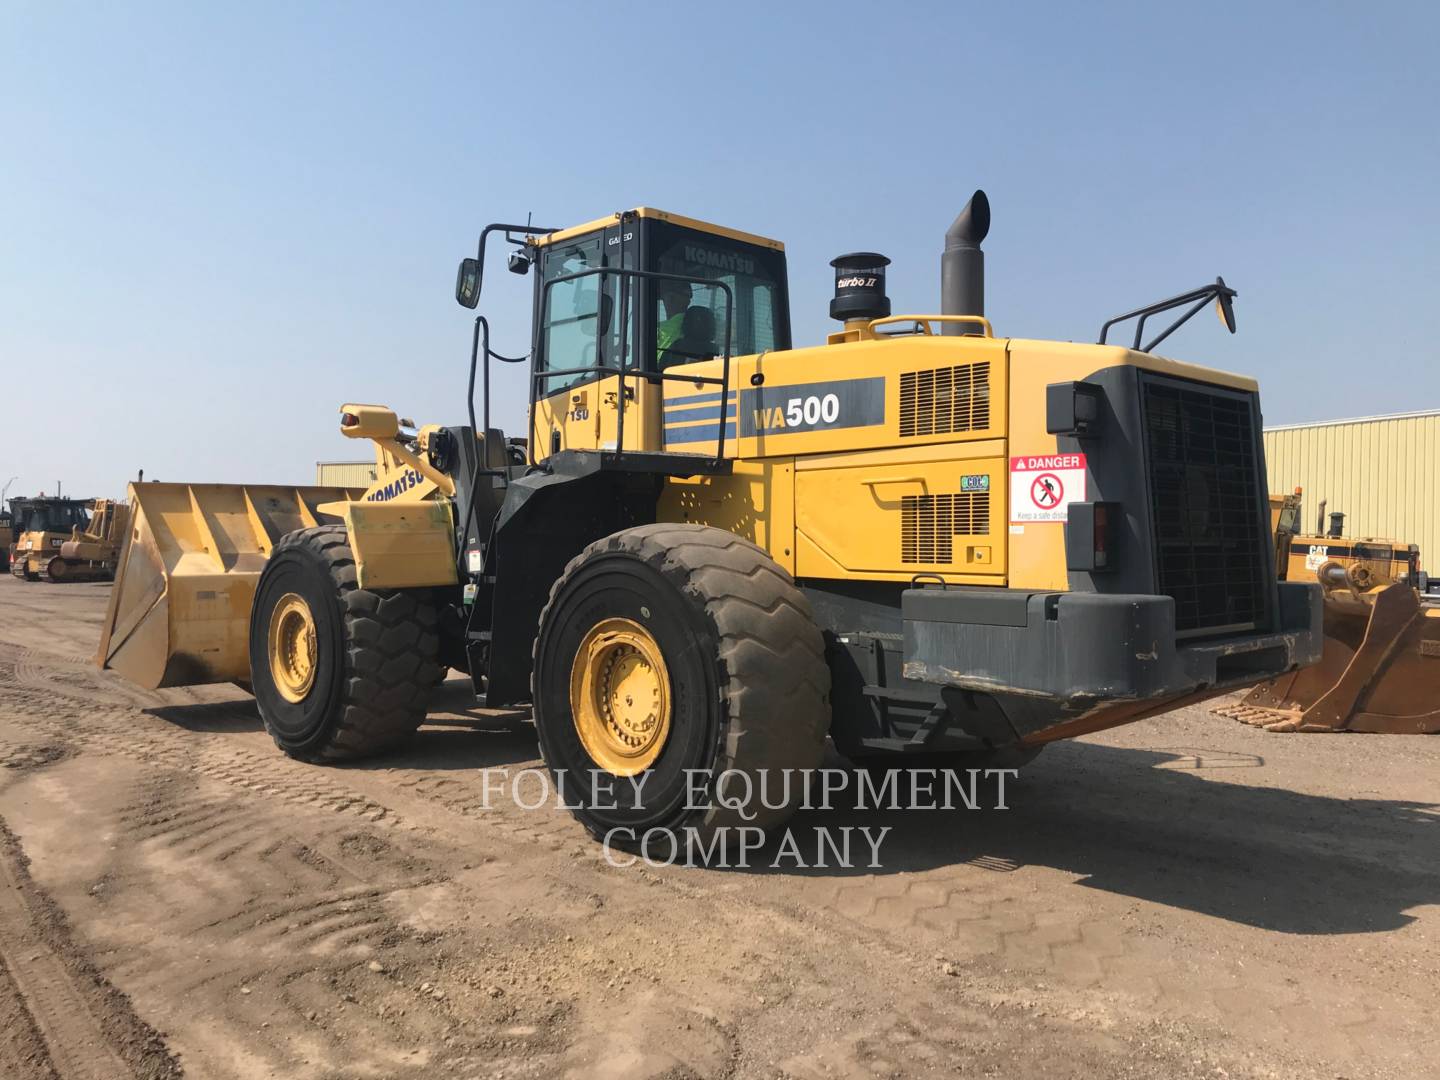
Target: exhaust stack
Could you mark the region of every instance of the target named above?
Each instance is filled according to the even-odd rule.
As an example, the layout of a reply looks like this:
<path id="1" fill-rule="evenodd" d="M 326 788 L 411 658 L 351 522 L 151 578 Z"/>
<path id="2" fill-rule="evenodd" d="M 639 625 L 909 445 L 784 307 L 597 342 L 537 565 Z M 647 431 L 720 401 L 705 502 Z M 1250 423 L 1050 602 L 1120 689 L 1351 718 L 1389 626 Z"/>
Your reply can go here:
<path id="1" fill-rule="evenodd" d="M 941 312 L 947 315 L 984 315 L 984 255 L 980 245 L 989 232 L 991 216 L 988 199 L 983 190 L 977 190 L 947 230 L 941 265 Z M 954 336 L 980 333 L 979 326 L 942 323 L 942 334 Z"/>

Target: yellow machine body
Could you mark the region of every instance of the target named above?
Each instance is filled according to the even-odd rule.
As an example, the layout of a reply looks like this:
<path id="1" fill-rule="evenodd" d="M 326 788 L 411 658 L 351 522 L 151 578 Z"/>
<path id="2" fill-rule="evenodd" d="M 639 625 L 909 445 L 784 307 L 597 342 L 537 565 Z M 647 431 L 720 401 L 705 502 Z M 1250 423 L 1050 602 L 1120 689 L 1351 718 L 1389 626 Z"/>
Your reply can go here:
<path id="1" fill-rule="evenodd" d="M 46 530 L 33 530 L 17 534 L 12 557 L 11 572 L 18 577 L 38 578 L 50 560 L 58 556 L 62 545 L 71 538 L 72 533 Z"/>
<path id="2" fill-rule="evenodd" d="M 741 412 L 745 389 L 730 391 L 724 454 L 736 462 L 730 475 L 668 480 L 661 504 L 663 518 L 722 527 L 754 541 L 796 577 L 907 582 L 923 573 L 950 584 L 1064 590 L 1068 587 L 1063 535 L 1058 523 L 1010 524 L 1010 458 L 1057 456 L 1057 437 L 1046 432 L 1043 406 L 1047 384 L 1082 378 L 1098 369 L 1128 366 L 1241 390 L 1255 391 L 1255 380 L 1118 347 L 981 336 L 949 337 L 926 333 L 884 338 L 868 325 L 859 340 L 731 359 L 730 382 L 736 388 L 762 387 L 765 414 Z M 626 377 L 625 449 L 714 455 L 718 447 L 719 402 L 712 387 L 667 381 L 663 390 L 641 378 Z M 614 449 L 618 421 L 618 375 L 539 401 L 533 431 L 539 461 L 555 446 L 570 450 Z M 827 396 L 863 394 L 869 387 L 880 407 L 865 425 L 816 430 L 806 423 L 806 408 L 823 419 Z M 670 371 L 716 378 L 722 362 L 707 360 Z"/>
<path id="3" fill-rule="evenodd" d="M 1136 348 L 999 337 L 981 315 L 839 316 L 844 326 L 821 345 L 791 348 L 787 272 L 779 242 L 645 207 L 559 231 L 487 225 L 476 258 L 462 262 L 456 298 L 469 308 L 479 300 L 486 235 L 500 229 L 514 246 L 510 269 L 537 270 L 525 447 L 491 446 L 483 427 L 415 429 L 383 405 L 343 405 L 341 433 L 375 443 L 378 479 L 367 491 L 164 485 L 132 488 L 135 513 L 100 660 L 144 686 L 248 679 L 247 636 L 258 576 L 285 531 L 325 523 L 345 526 L 362 588 L 435 588 L 450 607 L 446 662 L 465 665 L 490 706 L 523 706 L 531 699 L 532 648 L 549 591 L 584 547 L 638 526 L 672 522 L 711 526 L 753 541 L 814 598 L 816 624 L 833 644 L 832 676 L 849 687 L 826 698 L 833 736 L 853 753 L 965 745 L 1029 746 L 1136 720 L 1315 660 L 1318 602 L 1313 587 L 1278 588 L 1264 533 L 1263 465 L 1255 380 L 1165 358 Z M 1175 450 L 1192 422 L 1215 447 L 1218 414 L 1243 437 L 1239 526 L 1221 539 L 1244 555 L 1244 578 L 1215 605 L 1192 579 L 1162 587 L 1160 528 L 1177 530 L 1187 553 L 1201 548 L 1192 528 L 1227 469 L 1218 450 L 1194 469 Z M 1153 480 L 1154 470 L 1209 473 L 1181 500 Z M 473 357 L 489 365 L 488 322 L 476 318 Z M 471 431 L 482 446 L 457 446 L 456 431 Z M 1143 310 L 1170 311 L 1180 297 Z"/>

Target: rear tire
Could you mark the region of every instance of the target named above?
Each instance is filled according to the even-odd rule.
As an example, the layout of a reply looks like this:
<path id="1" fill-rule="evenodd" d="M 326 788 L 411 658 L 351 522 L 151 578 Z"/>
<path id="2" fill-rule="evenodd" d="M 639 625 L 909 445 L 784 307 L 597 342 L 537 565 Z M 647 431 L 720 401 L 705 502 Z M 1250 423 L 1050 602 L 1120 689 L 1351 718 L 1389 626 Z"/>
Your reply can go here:
<path id="1" fill-rule="evenodd" d="M 726 531 L 697 525 L 659 524 L 623 530 L 589 546 L 570 563 L 551 591 L 535 641 L 532 692 L 540 750 L 577 817 L 593 835 L 617 847 L 632 847 L 652 829 L 668 830 L 682 845 L 726 827 L 774 828 L 788 818 L 805 792 L 803 772 L 819 766 L 830 719 L 830 677 L 821 637 L 807 602 L 790 577 L 760 548 Z M 641 708 L 618 720 L 617 740 L 596 757 L 596 725 L 576 722 L 576 708 L 586 714 L 585 656 L 610 673 L 640 664 L 639 678 L 616 692 L 665 703 L 658 748 Z M 752 796 L 743 814 L 699 796 L 692 769 L 717 777 L 729 771 L 746 774 Z M 640 645 L 606 653 L 594 636 L 606 627 Z M 626 737 L 634 742 L 635 770 L 618 775 L 603 763 L 626 751 Z M 727 801 L 744 796 L 746 786 L 739 776 L 727 779 Z M 771 809 L 759 804 L 761 773 L 766 773 Z M 603 715 L 613 725 L 624 704 Z M 609 788 L 590 783 L 596 773 Z"/>
<path id="2" fill-rule="evenodd" d="M 276 545 L 260 577 L 251 614 L 249 641 L 252 686 L 266 730 L 284 753 L 312 763 L 351 760 L 386 751 L 407 739 L 424 720 L 430 698 L 442 679 L 436 607 L 427 590 L 361 590 L 345 526 L 324 526 L 289 533 Z"/>

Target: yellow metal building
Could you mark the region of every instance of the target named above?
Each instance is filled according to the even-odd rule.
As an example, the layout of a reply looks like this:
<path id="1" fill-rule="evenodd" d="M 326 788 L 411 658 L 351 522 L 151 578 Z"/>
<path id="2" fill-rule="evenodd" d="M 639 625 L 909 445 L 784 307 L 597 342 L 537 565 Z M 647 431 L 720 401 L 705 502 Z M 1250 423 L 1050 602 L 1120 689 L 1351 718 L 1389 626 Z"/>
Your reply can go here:
<path id="1" fill-rule="evenodd" d="M 1327 512 L 1344 512 L 1344 534 L 1349 537 L 1374 536 L 1420 545 L 1422 567 L 1432 572 L 1440 567 L 1440 411 L 1434 410 L 1266 428 L 1263 434 L 1271 493 L 1280 494 L 1303 488 L 1302 527 L 1307 533 L 1315 528 L 1320 499 L 1328 500 Z"/>
<path id="2" fill-rule="evenodd" d="M 316 462 L 316 485 L 324 487 L 349 487 L 368 488 L 375 480 L 377 475 L 375 461 L 362 461 Z"/>

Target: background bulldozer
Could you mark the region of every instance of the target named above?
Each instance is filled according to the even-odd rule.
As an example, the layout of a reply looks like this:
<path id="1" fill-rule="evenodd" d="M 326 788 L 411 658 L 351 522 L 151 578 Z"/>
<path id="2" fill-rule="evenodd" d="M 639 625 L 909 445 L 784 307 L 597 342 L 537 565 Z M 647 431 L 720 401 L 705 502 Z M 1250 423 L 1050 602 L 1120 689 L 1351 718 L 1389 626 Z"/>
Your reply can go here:
<path id="1" fill-rule="evenodd" d="M 1326 527 L 1325 502 L 1321 501 L 1316 535 L 1300 535 L 1301 490 L 1291 495 L 1270 497 L 1277 563 L 1284 580 L 1317 580 L 1324 591 L 1324 646 L 1320 664 L 1259 684 L 1238 704 L 1217 709 L 1220 714 L 1274 731 L 1420 733 L 1440 732 L 1440 606 L 1421 603 L 1419 547 L 1383 539 L 1350 539 L 1343 537 L 1343 514 L 1332 514 Z"/>
<path id="2" fill-rule="evenodd" d="M 74 525 L 70 539 L 61 543 L 58 554 L 48 560 L 41 572 L 42 579 L 53 582 L 97 580 L 113 580 L 120 550 L 128 531 L 131 510 L 126 502 L 106 499 L 97 499 L 91 504 L 89 522 L 83 527 Z"/>
<path id="3" fill-rule="evenodd" d="M 837 257 L 831 315 L 840 325 L 823 344 L 792 344 L 785 249 L 778 241 L 644 207 L 566 229 L 490 224 L 457 276 L 456 299 L 468 309 L 479 303 L 487 238 L 509 242 L 508 269 L 534 278 L 531 344 L 511 357 L 491 350 L 486 317 L 474 318 L 465 424 L 414 426 L 383 405 L 343 404 L 340 433 L 376 445 L 378 480 L 364 491 L 134 483 L 134 515 L 100 646 L 99 663 L 147 687 L 230 681 L 252 688 L 266 730 L 287 755 L 322 764 L 381 752 L 410 737 L 447 668 L 465 672 L 484 706 L 532 711 L 541 751 L 571 809 L 595 836 L 630 843 L 653 828 L 683 835 L 778 825 L 794 808 L 805 786 L 790 776 L 819 766 L 827 739 L 857 764 L 961 768 L 1023 761 L 1053 741 L 1142 719 L 1315 662 L 1319 655 L 1319 588 L 1278 580 L 1269 538 L 1258 390 L 1254 380 L 1158 356 L 1152 349 L 1211 302 L 1233 331 L 1232 292 L 1222 280 L 1109 320 L 1094 344 L 997 337 L 984 312 L 983 253 L 990 206 L 978 192 L 944 235 L 940 314 L 891 315 L 883 255 L 861 252 Z M 524 437 L 508 438 L 489 424 L 491 362 L 527 366 L 530 404 Z M 689 786 L 696 775 L 726 786 L 706 799 Z M 1105 341 L 1125 321 L 1135 322 L 1133 343 Z M 1164 330 L 1146 321 L 1180 309 Z"/>
<path id="4" fill-rule="evenodd" d="M 125 502 L 105 499 L 85 500 L 41 496 L 23 500 L 13 500 L 16 538 L 10 567 L 13 576 L 33 581 L 61 582 L 111 580 L 114 576 L 118 554 L 128 531 L 129 507 Z"/>
<path id="5" fill-rule="evenodd" d="M 35 581 L 47 576 L 51 562 L 61 557 L 61 546 L 73 538 L 77 529 L 82 530 L 88 527 L 90 519 L 89 507 L 94 501 L 42 495 L 11 500 L 15 540 L 11 556 L 10 572 L 18 578 Z"/>

